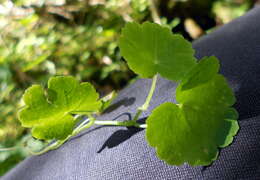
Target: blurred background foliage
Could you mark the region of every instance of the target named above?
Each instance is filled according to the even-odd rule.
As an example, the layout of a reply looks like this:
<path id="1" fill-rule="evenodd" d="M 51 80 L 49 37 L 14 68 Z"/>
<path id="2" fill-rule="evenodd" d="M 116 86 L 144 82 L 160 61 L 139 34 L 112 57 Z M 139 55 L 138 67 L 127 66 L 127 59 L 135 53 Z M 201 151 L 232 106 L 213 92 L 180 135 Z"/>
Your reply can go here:
<path id="1" fill-rule="evenodd" d="M 21 106 L 21 97 L 25 89 L 35 83 L 45 85 L 49 77 L 55 75 L 72 75 L 81 81 L 89 81 L 95 85 L 99 92 L 103 95 L 114 89 L 119 90 L 128 84 L 135 76 L 128 68 L 120 56 L 117 42 L 121 29 L 127 21 L 152 21 L 152 11 L 149 5 L 149 0 L 11 0 L 0 0 L 0 118 L 0 148 L 16 146 L 15 150 L 4 152 L 0 150 L 0 176 L 28 155 L 22 146 L 29 130 L 22 128 L 17 120 L 16 114 Z M 239 16 L 243 15 L 247 11 L 258 1 L 245 0 L 156 0 L 155 4 L 163 24 L 171 28 L 174 32 L 183 34 L 188 40 L 192 41 Z M 38 143 L 32 142 L 32 146 L 40 147 Z"/>

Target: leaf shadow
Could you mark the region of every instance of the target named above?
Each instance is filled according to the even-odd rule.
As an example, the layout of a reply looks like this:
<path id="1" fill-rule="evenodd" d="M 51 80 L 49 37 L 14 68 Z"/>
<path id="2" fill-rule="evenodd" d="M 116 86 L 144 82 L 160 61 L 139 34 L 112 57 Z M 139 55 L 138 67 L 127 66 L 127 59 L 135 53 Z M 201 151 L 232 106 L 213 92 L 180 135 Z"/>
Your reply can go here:
<path id="1" fill-rule="evenodd" d="M 100 153 L 106 148 L 110 149 L 115 147 L 119 145 L 129 139 L 134 135 L 139 132 L 144 130 L 144 129 L 133 127 L 127 127 L 127 129 L 121 129 L 114 132 L 105 142 L 97 152 L 98 153 Z M 138 123 L 144 124 L 146 118 L 144 118 L 139 120 L 138 119 Z"/>
<path id="2" fill-rule="evenodd" d="M 109 113 L 115 110 L 121 106 L 123 106 L 127 107 L 133 105 L 136 100 L 136 98 L 134 97 L 129 97 L 131 98 L 126 97 L 122 99 L 117 102 L 116 101 L 113 105 L 112 103 L 107 109 L 106 108 L 102 114 Z"/>

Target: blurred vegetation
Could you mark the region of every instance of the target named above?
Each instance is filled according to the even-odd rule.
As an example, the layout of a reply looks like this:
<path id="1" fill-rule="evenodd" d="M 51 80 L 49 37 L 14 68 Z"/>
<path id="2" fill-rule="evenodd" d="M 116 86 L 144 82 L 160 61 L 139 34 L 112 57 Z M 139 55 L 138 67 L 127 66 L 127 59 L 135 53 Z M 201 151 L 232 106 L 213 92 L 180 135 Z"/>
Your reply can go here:
<path id="1" fill-rule="evenodd" d="M 117 41 L 121 29 L 127 21 L 135 21 L 140 22 L 147 21 L 152 21 L 152 17 L 149 5 L 149 0 L 12 0 L 0 0 L 0 27 L 1 31 L 0 38 L 0 148 L 17 146 L 16 151 L 0 152 L 0 176 L 28 155 L 22 145 L 24 140 L 28 135 L 28 131 L 22 128 L 17 120 L 16 114 L 22 104 L 20 100 L 23 93 L 26 88 L 35 83 L 39 83 L 45 85 L 49 77 L 55 75 L 72 75 L 76 77 L 81 81 L 89 81 L 93 83 L 101 94 L 106 94 L 113 89 L 119 90 L 135 77 L 133 73 L 128 69 L 124 61 L 121 59 L 117 45 Z M 183 34 L 187 39 L 191 40 L 195 39 L 217 27 L 243 14 L 253 6 L 254 2 L 249 0 L 158 0 L 155 3 L 163 24 L 169 26 L 175 32 Z M 32 142 L 33 146 L 40 146 L 38 143 Z"/>

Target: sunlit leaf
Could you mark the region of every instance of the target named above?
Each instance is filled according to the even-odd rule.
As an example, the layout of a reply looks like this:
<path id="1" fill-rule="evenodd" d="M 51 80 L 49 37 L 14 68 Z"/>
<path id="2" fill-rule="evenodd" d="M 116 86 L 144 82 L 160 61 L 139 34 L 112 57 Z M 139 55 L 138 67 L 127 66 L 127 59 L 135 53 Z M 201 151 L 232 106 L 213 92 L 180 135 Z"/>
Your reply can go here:
<path id="1" fill-rule="evenodd" d="M 119 43 L 120 50 L 123 57 L 126 59 L 129 66 L 134 72 L 145 78 L 149 78 L 153 76 L 158 73 L 164 77 L 171 80 L 177 81 L 181 80 L 188 71 L 196 64 L 196 60 L 193 56 L 194 52 L 190 43 L 184 39 L 181 35 L 176 35 L 172 34 L 169 28 L 158 25 L 153 23 L 146 22 L 140 25 L 136 23 L 129 23 L 123 28 L 121 37 Z"/>
<path id="2" fill-rule="evenodd" d="M 79 84 L 73 77 L 67 76 L 58 76 L 50 79 L 48 83 L 48 90 L 46 91 L 39 85 L 34 85 L 27 89 L 24 95 L 23 94 L 23 99 L 26 105 L 19 113 L 19 119 L 24 127 L 33 128 L 32 133 L 34 137 L 41 139 L 63 139 L 67 137 L 72 131 L 76 123 L 72 115 L 77 112 L 77 114 L 83 114 L 87 112 L 93 112 L 98 111 L 102 103 L 98 101 L 98 95 L 93 87 L 88 83 L 83 83 Z"/>
<path id="3" fill-rule="evenodd" d="M 147 121 L 147 130 L 146 134 L 148 142 L 151 146 L 155 147 L 159 158 L 164 160 L 168 163 L 174 165 L 180 165 L 186 162 L 192 165 L 209 165 L 217 158 L 218 152 L 218 148 L 228 146 L 232 141 L 239 128 L 237 122 L 238 114 L 233 108 L 229 108 L 235 103 L 235 98 L 225 79 L 222 75 L 217 74 L 218 68 L 218 64 L 215 58 L 205 58 L 187 74 L 184 81 L 179 85 L 176 91 L 176 98 L 179 104 L 178 105 L 169 102 L 161 105 L 153 110 Z M 206 77 L 202 77 L 204 73 Z"/>

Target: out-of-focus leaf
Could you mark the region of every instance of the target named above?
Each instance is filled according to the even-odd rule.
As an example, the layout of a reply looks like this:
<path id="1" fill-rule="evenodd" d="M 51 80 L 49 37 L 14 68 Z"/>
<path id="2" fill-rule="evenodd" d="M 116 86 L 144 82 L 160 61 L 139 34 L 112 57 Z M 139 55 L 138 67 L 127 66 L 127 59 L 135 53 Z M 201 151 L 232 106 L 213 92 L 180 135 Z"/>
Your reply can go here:
<path id="1" fill-rule="evenodd" d="M 47 59 L 49 55 L 48 54 L 44 54 L 40 56 L 33 61 L 25 65 L 25 66 L 21 69 L 25 72 L 32 69 L 33 68 L 44 61 L 47 60 Z"/>

